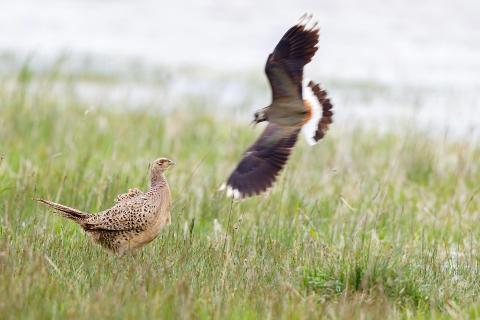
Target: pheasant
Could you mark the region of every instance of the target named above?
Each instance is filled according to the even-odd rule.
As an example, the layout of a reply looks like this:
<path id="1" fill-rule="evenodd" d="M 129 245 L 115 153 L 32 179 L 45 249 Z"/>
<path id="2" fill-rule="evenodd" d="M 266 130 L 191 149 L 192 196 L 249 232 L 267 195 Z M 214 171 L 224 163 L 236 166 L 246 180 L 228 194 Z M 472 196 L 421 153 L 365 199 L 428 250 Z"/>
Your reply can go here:
<path id="1" fill-rule="evenodd" d="M 169 186 L 163 173 L 175 163 L 167 158 L 159 158 L 153 162 L 150 171 L 150 189 L 144 193 L 137 189 L 130 189 L 127 193 L 119 195 L 114 206 L 97 214 L 87 213 L 64 205 L 41 199 L 36 200 L 49 206 L 58 211 L 61 216 L 72 220 L 81 226 L 94 242 L 115 253 L 121 255 L 130 250 L 142 247 L 155 239 L 163 227 L 171 223 L 171 196 Z"/>
<path id="2" fill-rule="evenodd" d="M 310 145 L 316 144 L 319 140 L 323 138 L 332 122 L 333 108 L 325 90 L 312 81 L 303 81 L 303 67 L 310 62 L 318 49 L 319 31 L 316 23 L 309 26 L 312 16 L 304 15 L 299 22 L 288 30 L 268 57 L 265 67 L 265 72 L 270 83 L 272 94 L 272 101 L 270 105 L 257 111 L 254 115 L 254 123 L 268 121 L 268 125 L 259 138 L 247 149 L 242 158 L 227 180 L 219 189 L 227 191 L 227 195 L 239 199 L 260 194 L 272 186 L 277 176 L 285 165 L 301 131 Z"/>

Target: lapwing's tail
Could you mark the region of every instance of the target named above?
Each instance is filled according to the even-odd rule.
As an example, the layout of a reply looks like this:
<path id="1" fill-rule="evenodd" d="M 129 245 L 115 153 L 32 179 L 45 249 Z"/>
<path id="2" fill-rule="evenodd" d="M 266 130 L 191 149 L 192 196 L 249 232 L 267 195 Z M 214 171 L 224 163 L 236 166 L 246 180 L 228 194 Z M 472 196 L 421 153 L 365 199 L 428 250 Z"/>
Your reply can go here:
<path id="1" fill-rule="evenodd" d="M 304 98 L 307 104 L 307 107 L 311 109 L 311 118 L 303 125 L 302 131 L 308 143 L 311 145 L 315 144 L 324 137 L 330 125 L 333 121 L 333 106 L 325 91 L 320 88 L 319 84 L 315 84 L 313 81 L 309 81 L 307 86 L 304 86 L 303 90 Z"/>

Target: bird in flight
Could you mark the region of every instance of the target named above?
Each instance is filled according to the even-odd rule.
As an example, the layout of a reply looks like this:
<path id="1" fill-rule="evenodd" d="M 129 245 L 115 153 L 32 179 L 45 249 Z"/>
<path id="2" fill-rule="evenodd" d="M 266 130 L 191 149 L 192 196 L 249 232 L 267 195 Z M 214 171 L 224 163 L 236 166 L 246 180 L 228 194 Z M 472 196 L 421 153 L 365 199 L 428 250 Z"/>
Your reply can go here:
<path id="1" fill-rule="evenodd" d="M 71 220 L 80 225 L 93 241 L 118 255 L 122 255 L 127 251 L 142 247 L 155 239 L 163 228 L 171 222 L 171 215 L 170 211 L 171 201 L 170 188 L 163 173 L 175 163 L 167 158 L 159 158 L 152 163 L 150 174 L 150 189 L 145 193 L 137 189 L 129 189 L 128 193 L 118 195 L 114 206 L 97 214 L 87 213 L 64 205 L 41 199 L 36 200 L 53 208 L 62 216 Z"/>
<path id="2" fill-rule="evenodd" d="M 317 84 L 312 81 L 307 82 L 303 80 L 303 67 L 310 62 L 318 49 L 319 29 L 316 23 L 311 23 L 312 15 L 303 15 L 299 22 L 287 31 L 268 58 L 264 69 L 272 89 L 272 101 L 270 105 L 255 112 L 254 117 L 254 123 L 268 122 L 267 126 L 259 138 L 246 150 L 237 166 L 233 171 L 225 184 L 221 186 L 220 190 L 226 190 L 228 196 L 239 199 L 260 194 L 272 186 L 277 176 L 285 165 L 298 137 L 299 132 L 302 131 L 308 143 L 313 145 L 323 138 L 329 126 L 333 121 L 333 107 L 325 91 Z"/>

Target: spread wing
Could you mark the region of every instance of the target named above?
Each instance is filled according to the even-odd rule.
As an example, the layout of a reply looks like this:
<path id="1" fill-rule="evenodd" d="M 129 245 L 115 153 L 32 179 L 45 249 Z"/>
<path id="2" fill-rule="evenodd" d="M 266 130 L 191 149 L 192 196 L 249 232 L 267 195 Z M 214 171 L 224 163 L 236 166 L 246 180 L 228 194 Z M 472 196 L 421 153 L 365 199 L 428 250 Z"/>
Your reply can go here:
<path id="1" fill-rule="evenodd" d="M 137 229 L 143 230 L 147 222 L 143 211 L 148 198 L 143 196 L 139 196 L 128 200 L 119 202 L 111 208 L 90 217 L 82 224 L 85 230 L 98 230 L 121 231 Z"/>
<path id="2" fill-rule="evenodd" d="M 244 154 L 242 159 L 230 176 L 226 184 L 227 192 L 235 198 L 242 198 L 259 194 L 271 187 L 279 173 L 286 163 L 293 147 L 295 145 L 300 129 L 281 127 L 271 122 L 256 141 Z"/>
<path id="3" fill-rule="evenodd" d="M 306 64 L 309 63 L 318 49 L 317 46 L 319 38 L 319 30 L 315 24 L 308 29 L 306 24 L 310 22 L 311 16 L 289 29 L 282 38 L 268 58 L 266 63 L 265 72 L 269 80 L 272 90 L 272 100 L 284 97 L 302 98 L 302 87 L 303 69 Z"/>

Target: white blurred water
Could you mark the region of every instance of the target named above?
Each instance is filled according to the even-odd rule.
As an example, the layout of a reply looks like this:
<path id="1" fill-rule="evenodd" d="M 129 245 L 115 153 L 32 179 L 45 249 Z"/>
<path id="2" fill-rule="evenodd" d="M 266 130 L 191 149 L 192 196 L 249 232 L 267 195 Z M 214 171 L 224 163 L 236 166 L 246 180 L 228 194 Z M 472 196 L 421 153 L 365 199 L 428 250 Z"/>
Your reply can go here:
<path id="1" fill-rule="evenodd" d="M 174 68 L 188 66 L 199 66 L 217 73 L 231 75 L 248 71 L 258 72 L 259 81 L 263 81 L 263 65 L 268 54 L 285 31 L 305 12 L 312 12 L 320 23 L 321 29 L 320 50 L 306 71 L 310 77 L 327 85 L 336 105 L 337 124 L 350 125 L 353 121 L 367 125 L 389 127 L 400 119 L 415 121 L 417 125 L 439 132 L 451 132 L 479 136 L 480 121 L 480 1 L 413 0 L 393 1 L 369 0 L 364 1 L 344 0 L 337 1 L 301 0 L 294 1 L 222 0 L 185 1 L 122 0 L 112 1 L 46 0 L 4 1 L 0 1 L 0 52 L 8 52 L 20 57 L 30 54 L 52 60 L 66 52 L 75 57 L 85 55 L 96 57 L 112 68 L 130 60 L 140 61 L 146 67 L 159 65 Z M 129 95 L 140 89 L 144 99 L 146 87 L 129 86 Z M 387 93 L 379 94 L 368 84 L 386 89 Z M 236 85 L 233 96 L 241 97 L 244 93 Z M 358 91 L 367 92 L 368 99 L 358 97 Z M 253 103 L 265 104 L 266 94 Z M 99 94 L 108 96 L 111 92 L 99 90 Z M 235 82 L 234 77 L 229 77 L 229 83 Z M 119 89 L 113 88 L 117 96 Z"/>

